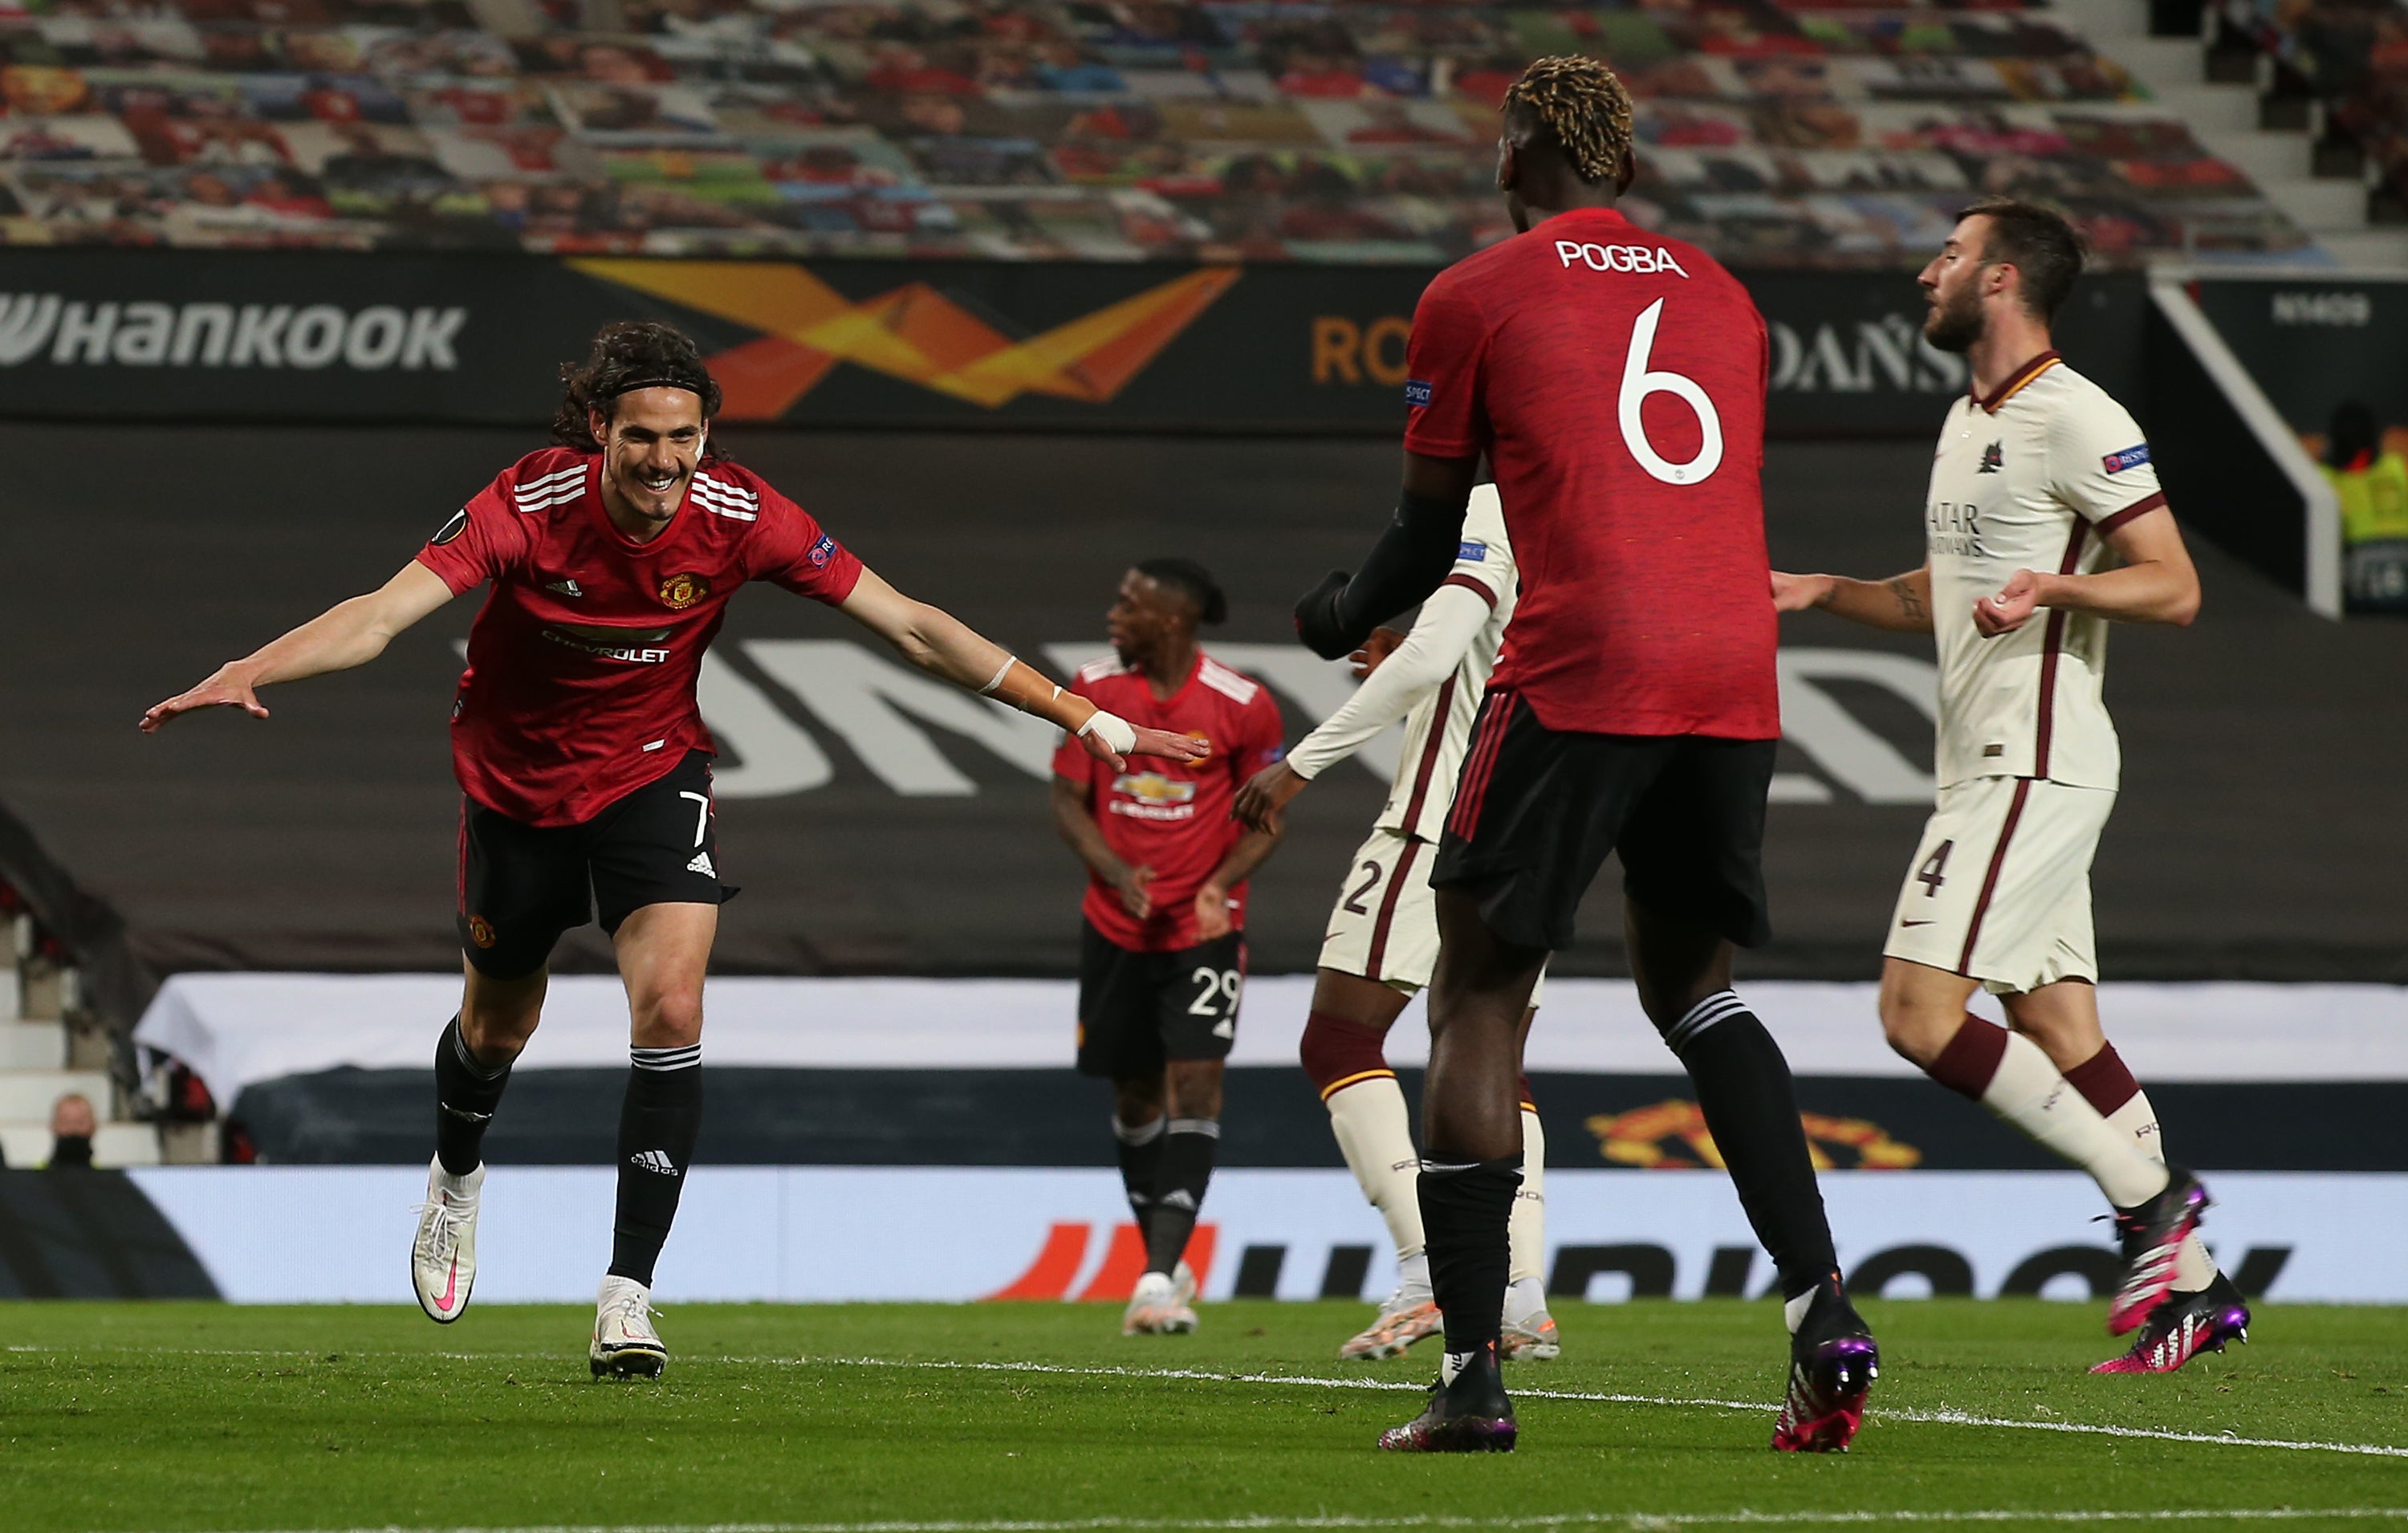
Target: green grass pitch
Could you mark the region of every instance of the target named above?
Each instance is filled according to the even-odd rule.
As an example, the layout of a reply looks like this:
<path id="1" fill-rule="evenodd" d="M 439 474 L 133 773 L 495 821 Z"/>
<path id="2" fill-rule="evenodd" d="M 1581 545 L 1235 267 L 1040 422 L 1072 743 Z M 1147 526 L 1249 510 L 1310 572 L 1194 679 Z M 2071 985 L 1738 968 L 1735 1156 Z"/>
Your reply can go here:
<path id="1" fill-rule="evenodd" d="M 447 1329 L 402 1309 L 63 1304 L 0 1305 L 0 1526 L 7 1533 L 180 1533 L 190 1529 L 821 1527 L 838 1533 L 992 1533 L 1152 1526 L 1635 1526 L 2123 1523 L 2370 1527 L 2408 1521 L 2408 1311 L 2264 1306 L 2253 1345 L 2166 1378 L 2091 1378 L 2085 1367 L 2112 1351 L 2095 1305 L 1935 1300 L 1865 1305 L 1885 1348 L 1882 1383 L 1855 1453 L 1826 1457 L 1778 1455 L 1767 1447 L 1784 1354 L 1774 1308 L 1735 1301 L 1564 1307 L 1564 1359 L 1508 1368 L 1525 1434 L 1519 1454 L 1491 1458 L 1401 1457 L 1373 1451 L 1377 1432 L 1412 1413 L 1436 1356 L 1342 1367 L 1334 1350 L 1370 1312 L 1363 1305 L 1239 1302 L 1205 1306 L 1199 1336 L 1124 1340 L 1114 1308 L 1089 1305 L 671 1307 L 660 1321 L 673 1358 L 658 1384 L 596 1383 L 587 1377 L 584 1309 L 485 1305 Z"/>

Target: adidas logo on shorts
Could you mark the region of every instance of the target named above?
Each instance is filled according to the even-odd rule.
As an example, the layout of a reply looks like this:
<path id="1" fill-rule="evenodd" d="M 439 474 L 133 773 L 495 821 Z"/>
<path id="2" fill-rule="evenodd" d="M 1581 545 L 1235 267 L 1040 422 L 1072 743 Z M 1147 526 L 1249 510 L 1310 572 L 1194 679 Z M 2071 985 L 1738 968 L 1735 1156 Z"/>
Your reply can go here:
<path id="1" fill-rule="evenodd" d="M 686 870 L 715 878 L 717 873 L 708 852 L 697 852 L 686 866 Z"/>

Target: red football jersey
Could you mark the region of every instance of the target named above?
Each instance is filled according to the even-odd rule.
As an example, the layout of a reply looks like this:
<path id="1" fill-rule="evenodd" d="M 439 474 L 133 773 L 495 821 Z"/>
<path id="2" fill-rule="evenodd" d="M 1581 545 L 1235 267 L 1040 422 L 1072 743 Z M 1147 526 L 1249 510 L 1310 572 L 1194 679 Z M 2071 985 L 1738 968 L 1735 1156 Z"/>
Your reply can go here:
<path id="1" fill-rule="evenodd" d="M 1156 699 L 1147 678 L 1108 656 L 1082 668 L 1069 689 L 1136 725 L 1205 737 L 1213 747 L 1211 758 L 1191 766 L 1163 758 L 1133 757 L 1120 775 L 1067 735 L 1054 758 L 1055 775 L 1092 786 L 1091 808 L 1107 845 L 1127 864 L 1153 867 L 1151 915 L 1141 922 L 1128 913 L 1111 886 L 1092 877 L 1082 912 L 1108 939 L 1130 951 L 1168 952 L 1197 945 L 1193 902 L 1198 889 L 1244 831 L 1230 815 L 1238 787 L 1283 754 L 1283 725 L 1277 703 L 1264 685 L 1201 653 L 1187 681 L 1168 699 Z M 1231 889 L 1228 907 L 1233 925 L 1242 930 L 1245 884 Z"/>
<path id="2" fill-rule="evenodd" d="M 727 598 L 747 580 L 767 580 L 832 606 L 850 596 L 863 567 L 802 509 L 749 471 L 721 461 L 705 465 L 666 528 L 647 543 L 629 539 L 609 522 L 601 497 L 599 455 L 552 447 L 524 457 L 474 498 L 416 557 L 458 595 L 490 580 L 494 587 L 475 620 L 452 719 L 455 774 L 469 797 L 516 821 L 543 827 L 578 824 L 673 767 L 688 749 L 715 750 L 698 711 L 695 690 L 704 652 L 723 623 Z"/>
<path id="3" fill-rule="evenodd" d="M 1779 737 L 1775 629 L 1760 489 L 1768 345 L 1766 326 L 1743 286 L 1696 247 L 1646 232 L 1609 209 L 1561 213 L 1446 270 L 1423 294 L 1409 343 L 1407 449 L 1434 457 L 1490 456 L 1521 581 L 1521 597 L 1490 686 L 1520 692 L 1547 728 L 1569 731 L 1762 739 Z"/>

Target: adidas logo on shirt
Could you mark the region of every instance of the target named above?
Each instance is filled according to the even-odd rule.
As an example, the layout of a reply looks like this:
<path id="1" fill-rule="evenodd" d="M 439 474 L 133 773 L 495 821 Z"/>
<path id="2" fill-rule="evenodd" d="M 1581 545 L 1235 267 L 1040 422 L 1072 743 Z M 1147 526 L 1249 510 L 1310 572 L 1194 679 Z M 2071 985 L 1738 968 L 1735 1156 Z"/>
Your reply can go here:
<path id="1" fill-rule="evenodd" d="M 629 1157 L 629 1164 L 638 1169 L 672 1177 L 680 1175 L 679 1169 L 664 1150 L 646 1150 Z"/>
<path id="2" fill-rule="evenodd" d="M 547 584 L 543 589 L 573 597 L 580 597 L 584 595 L 575 579 L 566 579 Z"/>
<path id="3" fill-rule="evenodd" d="M 686 866 L 686 870 L 715 878 L 715 867 L 707 852 L 697 852 Z"/>

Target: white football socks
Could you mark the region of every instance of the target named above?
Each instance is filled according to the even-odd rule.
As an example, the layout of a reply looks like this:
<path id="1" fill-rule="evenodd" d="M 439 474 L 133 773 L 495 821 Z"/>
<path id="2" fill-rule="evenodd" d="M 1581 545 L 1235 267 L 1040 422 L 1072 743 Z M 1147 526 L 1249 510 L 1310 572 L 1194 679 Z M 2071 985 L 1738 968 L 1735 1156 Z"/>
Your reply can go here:
<path id="1" fill-rule="evenodd" d="M 1510 1263 L 1509 1281 L 1515 1285 L 1527 1282 L 1542 1300 L 1537 1307 L 1543 1309 L 1544 1243 L 1544 1137 L 1538 1114 L 1526 1109 L 1521 1113 L 1524 1152 L 1523 1176 L 1509 1219 Z M 1508 1314 L 1511 1319 L 1513 1302 L 1509 1292 Z"/>
<path id="2" fill-rule="evenodd" d="M 1409 1114 L 1400 1084 L 1392 1077 L 1374 1077 L 1344 1086 L 1325 1099 L 1339 1147 L 1368 1201 L 1381 1212 L 1398 1254 L 1403 1285 L 1426 1296 L 1429 1290 L 1423 1227 L 1418 1198 L 1419 1154 L 1412 1142 Z"/>
<path id="3" fill-rule="evenodd" d="M 1418 1196 L 1419 1157 L 1412 1139 L 1410 1116 L 1401 1088 L 1394 1078 L 1377 1077 L 1342 1087 L 1325 1100 L 1339 1147 L 1365 1196 L 1382 1214 L 1398 1255 L 1399 1286 L 1409 1297 L 1427 1298 L 1430 1287 Z M 1526 1110 L 1521 1115 L 1525 1145 L 1523 1178 L 1508 1222 L 1511 1256 L 1507 1314 L 1513 1319 L 1544 1309 L 1544 1135 L 1538 1115 Z M 1528 1306 L 1517 1315 L 1514 1310 L 1517 1288 Z"/>
<path id="4" fill-rule="evenodd" d="M 2165 1158 L 2159 1122 L 2144 1092 L 2138 1092 L 2105 1120 L 2114 1129 L 2130 1139 L 2143 1153 L 2162 1164 Z M 2174 1289 L 2185 1294 L 2204 1290 L 2214 1280 L 2219 1269 L 2195 1230 L 2185 1241 L 2179 1252 Z"/>
<path id="5" fill-rule="evenodd" d="M 2165 1191 L 2170 1180 L 2164 1164 L 2141 1151 L 2130 1134 L 2114 1128 L 2060 1073 L 2045 1053 L 2028 1038 L 2011 1032 L 1996 1071 L 1981 1097 L 1984 1106 L 2040 1143 L 2089 1172 L 2114 1208 L 2131 1208 Z"/>
<path id="6" fill-rule="evenodd" d="M 1523 1324 L 1546 1311 L 1547 1304 L 1542 1281 L 1535 1276 L 1512 1280 L 1506 1289 L 1501 1318 L 1506 1325 Z"/>

